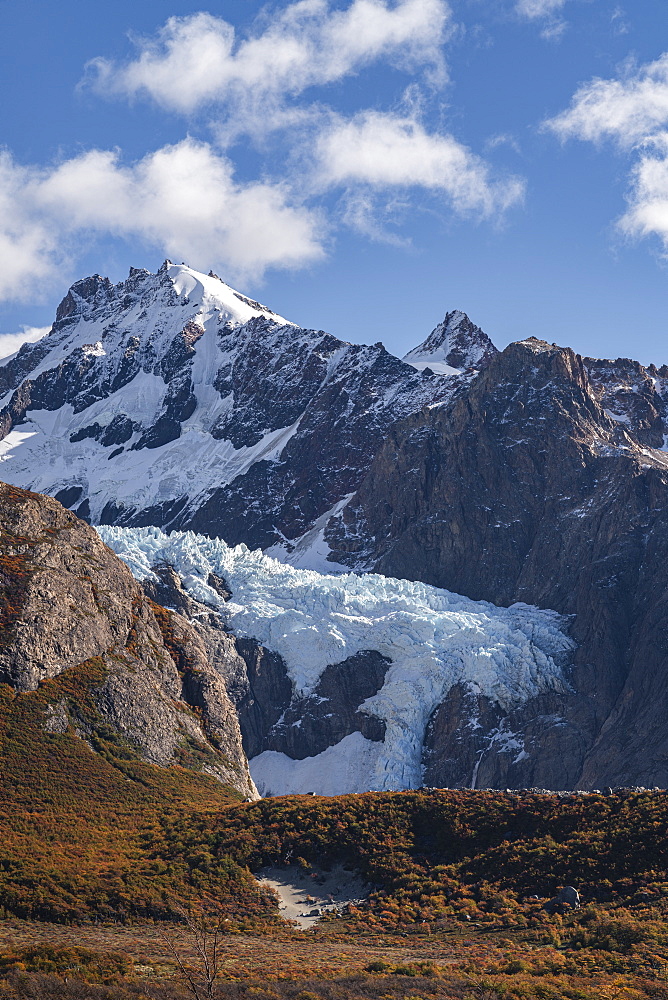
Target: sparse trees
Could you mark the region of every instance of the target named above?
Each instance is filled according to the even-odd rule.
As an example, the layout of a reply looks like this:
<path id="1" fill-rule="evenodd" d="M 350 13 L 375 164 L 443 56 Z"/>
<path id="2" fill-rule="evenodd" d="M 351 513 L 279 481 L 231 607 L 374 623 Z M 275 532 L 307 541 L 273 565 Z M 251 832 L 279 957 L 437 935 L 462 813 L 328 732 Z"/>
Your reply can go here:
<path id="1" fill-rule="evenodd" d="M 183 956 L 177 945 L 176 933 L 163 931 L 163 940 L 175 962 L 176 966 L 184 984 L 195 1000 L 215 1000 L 217 993 L 217 984 L 221 971 L 221 941 L 227 930 L 228 919 L 219 914 L 212 915 L 201 910 L 192 908 L 185 912 L 181 911 L 191 944 L 194 962 Z"/>

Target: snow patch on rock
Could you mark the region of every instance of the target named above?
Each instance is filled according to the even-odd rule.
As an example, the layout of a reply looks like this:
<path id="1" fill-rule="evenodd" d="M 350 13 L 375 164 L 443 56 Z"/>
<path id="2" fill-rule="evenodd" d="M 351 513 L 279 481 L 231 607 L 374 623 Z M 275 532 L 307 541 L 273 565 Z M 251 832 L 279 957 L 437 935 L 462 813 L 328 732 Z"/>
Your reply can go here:
<path id="1" fill-rule="evenodd" d="M 331 549 L 325 538 L 325 531 L 331 519 L 340 513 L 350 501 L 354 494 L 350 493 L 313 522 L 313 527 L 293 541 L 285 540 L 265 550 L 266 555 L 296 568 L 314 570 L 322 574 L 349 573 L 350 568 L 330 559 Z"/>
<path id="2" fill-rule="evenodd" d="M 311 792 L 322 795 L 338 795 L 385 787 L 383 783 L 383 760 L 385 756 L 384 743 L 369 741 L 358 731 L 347 736 L 337 744 L 314 756 L 295 761 L 285 754 L 274 751 L 265 751 L 250 761 L 251 775 L 259 792 L 262 797 L 290 794 L 307 794 Z"/>

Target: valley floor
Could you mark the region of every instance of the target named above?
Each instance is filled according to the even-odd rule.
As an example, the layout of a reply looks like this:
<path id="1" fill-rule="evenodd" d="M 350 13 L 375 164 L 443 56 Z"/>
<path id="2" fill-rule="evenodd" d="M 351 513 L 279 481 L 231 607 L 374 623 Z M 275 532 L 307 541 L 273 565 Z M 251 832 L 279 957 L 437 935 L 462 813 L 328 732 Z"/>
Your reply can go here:
<path id="1" fill-rule="evenodd" d="M 214 997 L 262 1000 L 428 1000 L 494 1000 L 498 997 L 544 1000 L 668 1000 L 668 922 L 657 932 L 656 913 L 632 913 L 605 907 L 597 914 L 598 928 L 592 928 L 591 912 L 546 918 L 536 930 L 519 933 L 510 929 L 459 925 L 400 934 L 354 933 L 339 921 L 327 921 L 314 930 L 279 929 L 270 934 L 231 934 L 221 941 L 222 971 Z M 176 1000 L 188 994 L 170 951 L 173 944 L 186 964 L 198 965 L 193 939 L 188 930 L 173 924 L 97 925 L 68 926 L 8 919 L 0 922 L 0 997 L 4 1000 L 85 1000 Z"/>

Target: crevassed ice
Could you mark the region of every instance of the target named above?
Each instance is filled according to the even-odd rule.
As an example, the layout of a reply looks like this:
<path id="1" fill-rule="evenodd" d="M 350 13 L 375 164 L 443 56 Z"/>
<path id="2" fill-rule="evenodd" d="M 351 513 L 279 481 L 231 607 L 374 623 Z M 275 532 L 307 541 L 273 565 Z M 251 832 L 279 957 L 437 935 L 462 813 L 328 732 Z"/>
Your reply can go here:
<path id="1" fill-rule="evenodd" d="M 192 598 L 220 608 L 231 628 L 240 636 L 251 637 L 282 656 L 297 693 L 312 691 L 325 667 L 367 649 L 375 649 L 392 661 L 381 690 L 363 704 L 363 710 L 386 721 L 386 738 L 374 760 L 374 773 L 370 774 L 368 788 L 409 788 L 421 784 L 420 761 L 424 733 L 429 717 L 453 685 L 460 683 L 493 700 L 506 710 L 544 691 L 567 689 L 562 666 L 574 643 L 563 632 L 565 620 L 555 612 L 520 604 L 502 608 L 420 583 L 370 574 L 325 575 L 283 564 L 261 553 L 189 532 L 166 534 L 153 527 L 130 529 L 103 525 L 97 529 L 103 540 L 126 562 L 137 579 L 155 578 L 151 568 L 164 562 L 174 567 Z M 227 604 L 206 582 L 211 572 L 224 577 L 233 595 Z"/>

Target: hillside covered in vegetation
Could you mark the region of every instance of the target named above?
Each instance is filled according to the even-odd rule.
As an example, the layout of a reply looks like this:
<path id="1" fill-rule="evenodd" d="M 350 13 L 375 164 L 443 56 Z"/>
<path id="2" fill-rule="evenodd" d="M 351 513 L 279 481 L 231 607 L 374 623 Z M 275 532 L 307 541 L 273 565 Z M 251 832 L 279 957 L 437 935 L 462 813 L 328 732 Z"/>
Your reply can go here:
<path id="1" fill-rule="evenodd" d="M 89 691 L 100 684 L 104 666 L 93 661 L 42 682 L 37 690 L 18 693 L 6 684 L 0 690 L 0 997 L 179 998 L 184 995 L 164 938 L 173 934 L 187 949 L 188 933 L 182 923 L 184 908 L 194 905 L 225 922 L 224 962 L 219 997 L 290 998 L 489 998 L 498 996 L 583 999 L 665 997 L 668 974 L 667 839 L 668 795 L 654 792 L 574 795 L 427 790 L 324 798 L 302 796 L 243 803 L 240 795 L 192 768 L 191 760 L 163 768 L 145 761 L 115 734 L 100 727 L 84 740 L 72 729 L 51 733 L 43 724 L 49 705 L 69 700 L 85 709 Z M 303 933 L 282 923 L 276 899 L 255 881 L 253 871 L 287 861 L 306 871 L 343 861 L 372 884 L 368 901 Z M 562 884 L 575 884 L 582 896 L 582 910 L 549 915 L 543 904 Z"/>

